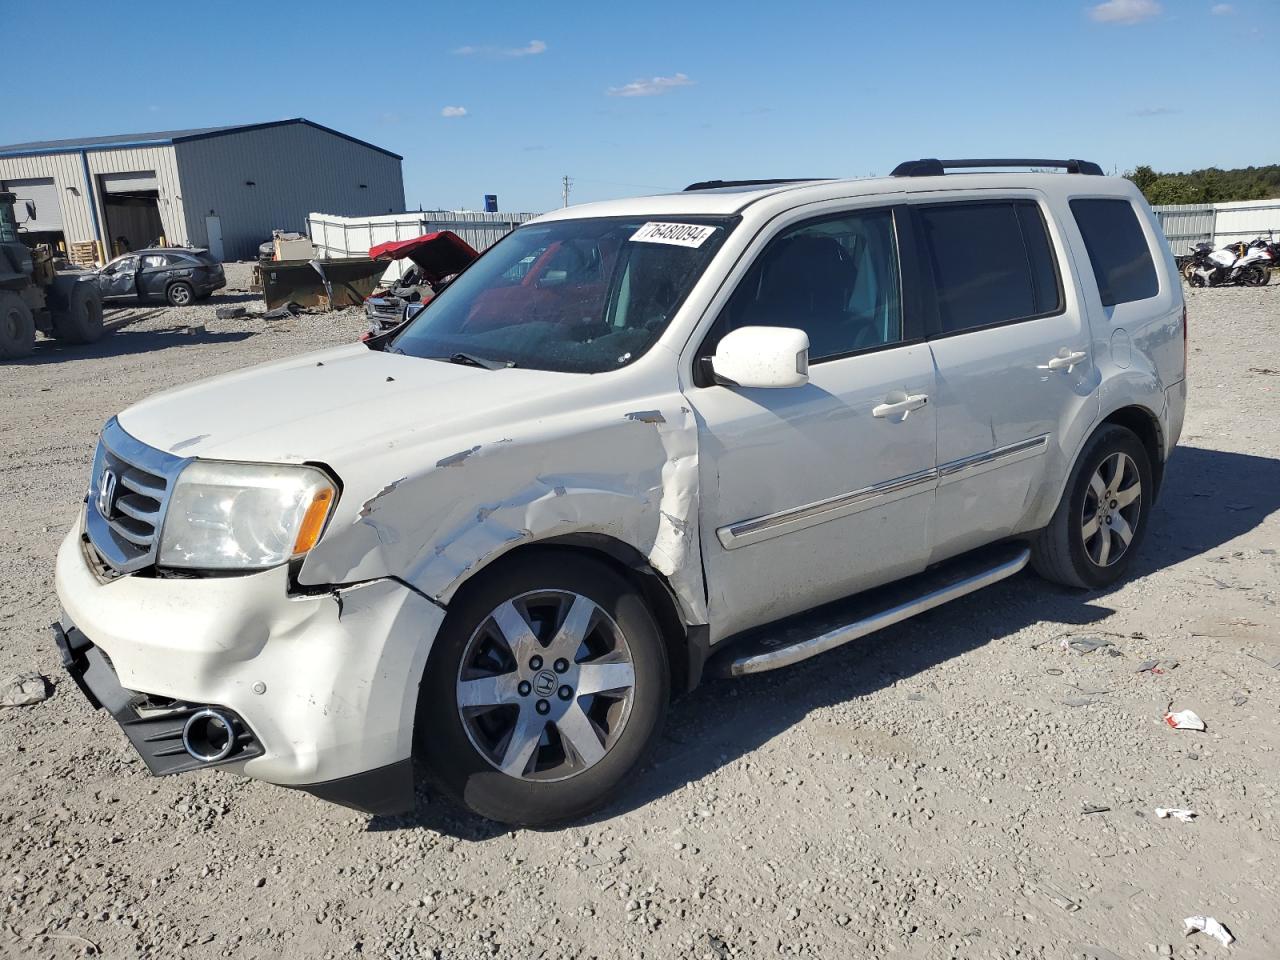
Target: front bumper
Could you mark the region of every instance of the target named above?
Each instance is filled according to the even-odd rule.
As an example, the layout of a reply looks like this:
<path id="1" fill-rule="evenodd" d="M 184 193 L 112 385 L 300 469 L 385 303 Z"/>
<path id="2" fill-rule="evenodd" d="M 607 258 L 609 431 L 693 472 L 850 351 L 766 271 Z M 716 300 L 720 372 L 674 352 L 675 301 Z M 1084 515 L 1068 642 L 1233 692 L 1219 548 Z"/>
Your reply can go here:
<path id="1" fill-rule="evenodd" d="M 394 580 L 379 580 L 318 595 L 291 596 L 286 567 L 242 576 L 175 579 L 131 575 L 103 582 L 91 567 L 78 525 L 65 537 L 57 559 L 56 588 L 65 615 L 61 625 L 73 674 L 91 700 L 108 708 L 131 737 L 144 737 L 140 752 L 154 773 L 181 772 L 158 766 L 148 737 L 173 730 L 142 722 L 137 703 L 163 698 L 185 706 L 215 705 L 233 713 L 243 727 L 246 747 L 220 763 L 229 770 L 277 784 L 301 788 L 340 802 L 368 795 L 370 777 L 382 785 L 371 801 L 382 814 L 412 807 L 411 752 L 418 683 L 444 612 L 440 607 Z"/>

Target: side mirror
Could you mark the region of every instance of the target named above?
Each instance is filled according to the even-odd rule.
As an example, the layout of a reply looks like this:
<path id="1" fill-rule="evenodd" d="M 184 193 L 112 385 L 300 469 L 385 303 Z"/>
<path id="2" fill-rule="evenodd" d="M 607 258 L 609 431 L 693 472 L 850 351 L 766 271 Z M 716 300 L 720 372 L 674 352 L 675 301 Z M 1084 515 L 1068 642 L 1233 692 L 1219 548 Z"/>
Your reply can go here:
<path id="1" fill-rule="evenodd" d="M 809 339 L 805 332 L 795 328 L 764 326 L 748 326 L 731 331 L 720 340 L 714 356 L 710 358 L 711 369 L 718 381 L 730 385 L 754 388 L 781 388 L 802 386 L 808 382 L 808 359 Z"/>
<path id="2" fill-rule="evenodd" d="M 27 222 L 35 221 L 37 218 L 37 210 L 35 200 L 27 200 L 25 203 L 27 214 Z"/>

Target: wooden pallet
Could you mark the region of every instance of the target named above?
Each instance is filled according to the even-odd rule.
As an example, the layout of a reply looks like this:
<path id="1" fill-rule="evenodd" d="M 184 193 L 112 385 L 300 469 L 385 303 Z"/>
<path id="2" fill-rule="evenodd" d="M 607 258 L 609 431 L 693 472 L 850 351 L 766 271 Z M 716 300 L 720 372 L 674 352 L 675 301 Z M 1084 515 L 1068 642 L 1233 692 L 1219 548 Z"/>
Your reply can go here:
<path id="1" fill-rule="evenodd" d="M 94 267 L 97 259 L 97 247 L 93 241 L 81 241 L 71 243 L 69 258 L 73 264 L 83 267 Z"/>

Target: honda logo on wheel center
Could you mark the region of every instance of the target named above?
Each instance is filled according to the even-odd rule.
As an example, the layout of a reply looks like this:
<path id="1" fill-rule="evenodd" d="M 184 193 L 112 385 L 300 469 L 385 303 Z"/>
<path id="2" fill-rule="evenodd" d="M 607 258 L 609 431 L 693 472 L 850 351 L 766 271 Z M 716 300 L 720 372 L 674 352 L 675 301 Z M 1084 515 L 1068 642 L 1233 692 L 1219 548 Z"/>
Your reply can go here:
<path id="1" fill-rule="evenodd" d="M 537 694 L 542 697 L 550 696 L 556 690 L 558 683 L 558 678 L 554 673 L 548 670 L 543 670 L 536 675 L 533 682 L 534 689 Z"/>

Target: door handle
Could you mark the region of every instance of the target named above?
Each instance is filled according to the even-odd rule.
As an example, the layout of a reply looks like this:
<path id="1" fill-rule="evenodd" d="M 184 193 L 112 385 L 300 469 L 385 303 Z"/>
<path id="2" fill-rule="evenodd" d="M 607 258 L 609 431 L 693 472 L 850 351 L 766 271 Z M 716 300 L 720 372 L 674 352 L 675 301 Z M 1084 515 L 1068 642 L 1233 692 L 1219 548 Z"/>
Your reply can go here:
<path id="1" fill-rule="evenodd" d="M 928 401 L 928 396 L 923 394 L 909 395 L 902 401 L 882 403 L 872 408 L 872 416 L 878 418 L 886 418 L 900 414 L 904 415 L 925 405 Z"/>
<path id="2" fill-rule="evenodd" d="M 1044 368 L 1053 371 L 1065 369 L 1069 372 L 1077 365 L 1082 364 L 1088 357 L 1088 353 L 1081 351 L 1076 352 L 1072 352 L 1064 356 L 1060 355 L 1050 359 Z"/>

